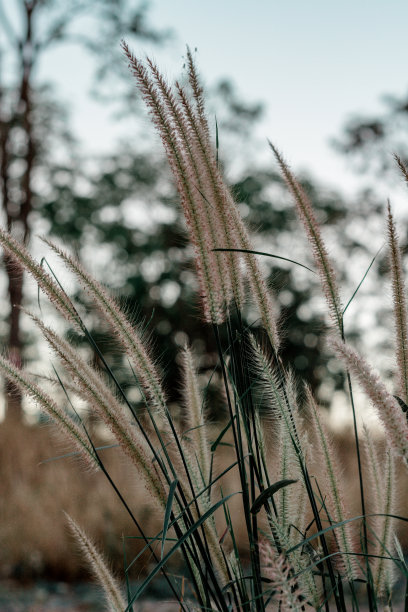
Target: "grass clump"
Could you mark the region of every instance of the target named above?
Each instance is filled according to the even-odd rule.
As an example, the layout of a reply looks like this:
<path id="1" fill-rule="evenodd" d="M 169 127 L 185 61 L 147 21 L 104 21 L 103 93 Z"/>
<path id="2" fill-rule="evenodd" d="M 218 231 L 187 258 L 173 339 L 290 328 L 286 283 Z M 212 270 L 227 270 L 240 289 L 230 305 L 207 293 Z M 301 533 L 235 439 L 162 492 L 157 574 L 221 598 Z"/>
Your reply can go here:
<path id="1" fill-rule="evenodd" d="M 163 523 L 158 534 L 147 533 L 110 474 L 84 422 L 56 404 L 32 379 L 4 356 L 0 361 L 0 370 L 58 424 L 59 429 L 86 462 L 106 477 L 128 513 L 155 566 L 135 590 L 128 581 L 140 555 L 125 562 L 126 597 L 93 543 L 73 519 L 68 518 L 69 526 L 104 589 L 111 610 L 128 611 L 143 594 L 151 581 L 161 572 L 181 610 L 336 610 L 346 612 L 349 599 L 356 611 L 365 597 L 372 612 L 391 603 L 394 582 L 399 571 L 407 578 L 407 570 L 394 534 L 397 521 L 408 521 L 395 515 L 395 471 L 397 462 L 408 458 L 408 426 L 406 418 L 406 314 L 401 263 L 393 218 L 389 207 L 388 226 L 397 345 L 398 396 L 392 396 L 370 367 L 346 341 L 340 289 L 312 207 L 280 153 L 271 145 L 309 240 L 332 322 L 331 345 L 346 367 L 352 400 L 351 374 L 357 378 L 377 410 L 388 437 L 380 452 L 367 431 L 362 452 L 353 400 L 355 449 L 359 478 L 361 513 L 353 517 L 338 458 L 311 392 L 307 387 L 302 402 L 291 369 L 279 356 L 281 333 L 276 303 L 263 278 L 249 235 L 219 169 L 206 117 L 203 93 L 190 50 L 186 56 L 191 94 L 178 83 L 170 88 L 154 62 L 138 60 L 123 42 L 123 50 L 159 134 L 177 186 L 195 257 L 204 334 L 211 328 L 217 343 L 228 421 L 212 443 L 192 352 L 187 345 L 181 352 L 185 431 L 171 413 L 159 369 L 141 330 L 134 326 L 105 287 L 92 278 L 77 260 L 52 243 L 46 242 L 74 275 L 120 343 L 144 400 L 144 415 L 131 403 L 67 294 L 7 232 L 0 230 L 0 243 L 8 255 L 32 276 L 63 317 L 85 337 L 102 365 L 101 371 L 82 358 L 71 344 L 33 314 L 32 319 L 63 366 L 76 393 L 109 430 L 116 444 L 134 467 Z M 266 335 L 244 326 L 242 312 L 250 296 L 258 311 Z M 176 553 L 182 556 L 188 580 L 184 590 L 169 572 L 168 563 Z M 218 470 L 217 456 L 227 437 L 235 455 L 231 463 Z M 236 507 L 243 518 L 245 542 L 238 547 Z M 236 473 L 239 485 L 232 493 L 227 485 Z M 367 487 L 373 488 L 370 505 L 366 500 Z"/>

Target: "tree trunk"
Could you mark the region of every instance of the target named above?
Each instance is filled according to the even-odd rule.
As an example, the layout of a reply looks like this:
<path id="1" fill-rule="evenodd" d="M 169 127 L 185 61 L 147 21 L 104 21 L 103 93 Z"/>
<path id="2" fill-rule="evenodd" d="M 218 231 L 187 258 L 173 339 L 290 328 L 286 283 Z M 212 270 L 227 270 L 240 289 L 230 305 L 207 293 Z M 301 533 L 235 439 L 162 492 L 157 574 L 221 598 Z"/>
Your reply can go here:
<path id="1" fill-rule="evenodd" d="M 3 132 L 0 142 L 1 150 L 0 177 L 2 185 L 2 206 L 6 213 L 7 225 L 9 232 L 18 227 L 20 237 L 26 244 L 29 238 L 29 215 L 32 209 L 33 200 L 32 185 L 32 176 L 35 165 L 36 155 L 36 149 L 33 130 L 31 78 L 35 52 L 32 37 L 32 27 L 33 13 L 36 5 L 35 0 L 30 1 L 24 0 L 24 6 L 26 21 L 26 27 L 23 40 L 19 44 L 21 79 L 19 90 L 19 97 L 14 110 L 8 120 L 4 119 L 0 122 Z M 21 309 L 23 297 L 23 274 L 7 256 L 4 260 L 8 282 L 8 292 L 10 308 L 9 320 L 8 349 L 9 357 L 19 368 L 22 364 L 22 350 L 23 346 L 20 327 Z M 26 147 L 23 158 L 26 166 L 20 179 L 20 198 L 13 199 L 9 187 L 10 177 L 9 173 L 11 156 L 10 149 L 12 145 L 10 135 L 13 128 L 18 126 L 25 133 Z M 12 383 L 8 382 L 5 389 L 7 397 L 6 418 L 15 421 L 22 420 L 22 397 L 20 392 Z"/>

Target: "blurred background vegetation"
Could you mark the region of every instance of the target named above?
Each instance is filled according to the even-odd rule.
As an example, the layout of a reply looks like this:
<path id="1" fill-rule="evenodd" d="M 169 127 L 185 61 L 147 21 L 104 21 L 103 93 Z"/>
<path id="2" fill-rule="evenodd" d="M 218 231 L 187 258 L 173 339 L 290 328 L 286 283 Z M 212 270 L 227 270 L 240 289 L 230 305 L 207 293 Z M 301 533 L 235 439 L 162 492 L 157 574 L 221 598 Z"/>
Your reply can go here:
<path id="1" fill-rule="evenodd" d="M 39 232 L 66 244 L 101 280 L 110 286 L 136 320 L 146 324 L 165 373 L 170 400 L 176 405 L 179 399 L 177 350 L 188 339 L 199 356 L 200 369 L 207 378 L 216 365 L 216 353 L 211 333 L 205 333 L 198 312 L 191 249 L 188 244 L 175 190 L 163 159 L 157 152 L 152 129 L 145 119 L 131 79 L 119 54 L 119 39 L 124 36 L 131 45 L 175 45 L 175 33 L 156 29 L 149 19 L 149 4 L 136 5 L 128 0 L 74 0 L 68 4 L 59 0 L 20 0 L 14 3 L 0 2 L 0 200 L 2 224 L 28 244 L 32 235 Z M 354 160 L 359 171 L 367 173 L 367 188 L 350 198 L 308 176 L 299 177 L 317 210 L 344 288 L 345 303 L 355 290 L 373 256 L 372 247 L 381 237 L 384 203 L 370 186 L 372 172 L 391 175 L 392 158 L 383 151 L 397 152 L 407 163 L 408 99 L 387 98 L 384 114 L 371 117 L 360 116 L 349 122 L 334 143 L 340 152 Z M 212 117 L 217 117 L 221 160 L 241 213 L 255 233 L 256 249 L 311 264 L 290 198 L 271 159 L 258 162 L 256 128 L 262 117 L 263 105 L 242 99 L 228 78 L 207 87 L 208 108 Z M 264 257 L 265 273 L 278 298 L 285 330 L 283 360 L 310 382 L 323 405 L 330 406 L 335 391 L 342 389 L 343 376 L 324 348 L 325 319 L 313 274 L 291 264 Z M 129 123 L 128 137 L 112 145 L 112 150 L 99 156 L 85 154 L 72 135 L 69 112 L 70 100 L 61 100 L 51 78 L 45 82 L 38 78 L 38 66 L 44 57 L 63 45 L 78 45 L 85 57 L 92 56 L 95 72 L 92 93 L 102 105 L 111 105 L 113 117 Z M 37 298 L 26 294 L 24 280 L 6 258 L 1 286 L 1 341 L 17 364 L 42 361 L 41 349 L 25 328 L 19 306 Z M 376 297 L 386 266 L 382 253 L 363 287 L 372 310 L 346 321 L 349 337 L 375 327 L 375 346 L 385 349 L 389 338 L 379 327 L 390 307 Z M 5 386 L 5 429 L 18 422 L 26 433 L 22 399 L 13 387 Z M 121 377 L 121 357 L 113 341 L 91 316 L 89 325 L 112 366 Z M 223 419 L 222 402 L 210 385 L 208 407 L 212 419 L 218 422 Z M 20 474 L 3 478 L 3 500 L 27 471 L 21 467 Z M 23 561 L 1 561 L 11 575 Z M 256 325 L 256 315 L 249 307 L 246 317 L 248 324 Z M 21 453 L 24 445 L 18 433 L 12 435 Z M 13 531 L 8 527 L 2 536 L 12 540 Z M 105 519 L 113 516 L 113 510 L 105 509 Z M 3 448 L 3 471 L 8 462 Z M 3 521 L 11 519 L 3 507 Z M 42 448 L 44 458 L 53 453 Z M 400 228 L 405 245 L 408 237 Z"/>

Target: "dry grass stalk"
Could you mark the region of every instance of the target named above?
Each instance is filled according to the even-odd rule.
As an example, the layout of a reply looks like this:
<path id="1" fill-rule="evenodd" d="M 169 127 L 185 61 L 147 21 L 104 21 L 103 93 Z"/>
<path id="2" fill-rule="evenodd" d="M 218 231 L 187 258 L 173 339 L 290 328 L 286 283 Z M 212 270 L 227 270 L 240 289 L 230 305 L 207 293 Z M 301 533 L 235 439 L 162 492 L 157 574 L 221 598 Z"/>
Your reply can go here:
<path id="1" fill-rule="evenodd" d="M 106 601 L 110 612 L 123 612 L 128 607 L 121 593 L 121 589 L 109 569 L 102 555 L 97 549 L 93 543 L 86 534 L 70 516 L 66 514 L 68 525 L 89 564 L 89 567 L 105 593 Z"/>
<path id="2" fill-rule="evenodd" d="M 51 418 L 65 438 L 71 442 L 84 460 L 87 466 L 94 470 L 99 470 L 99 465 L 96 456 L 84 429 L 79 424 L 57 405 L 55 401 L 24 372 L 15 366 L 13 362 L 0 355 L 0 369 L 4 376 L 19 388 L 24 395 L 32 398 L 39 409 Z"/>
<path id="3" fill-rule="evenodd" d="M 391 275 L 393 298 L 394 322 L 395 327 L 396 349 L 398 372 L 398 381 L 397 394 L 406 402 L 408 402 L 408 322 L 406 298 L 406 290 L 402 267 L 401 254 L 398 244 L 398 237 L 391 209 L 390 203 L 388 203 L 387 210 L 388 214 L 387 223 L 387 228 L 389 252 L 389 260 Z"/>
<path id="4" fill-rule="evenodd" d="M 333 340 L 332 344 L 337 354 L 344 362 L 346 366 L 357 378 L 360 384 L 371 401 L 379 417 L 388 436 L 389 443 L 395 454 L 401 456 L 408 468 L 408 426 L 406 418 L 398 402 L 388 391 L 378 375 L 356 351 L 342 342 L 337 340 Z"/>
<path id="5" fill-rule="evenodd" d="M 310 201 L 299 182 L 295 178 L 286 162 L 280 153 L 271 142 L 269 143 L 279 165 L 283 176 L 291 192 L 295 202 L 298 215 L 305 229 L 306 234 L 310 243 L 316 266 L 320 277 L 321 283 L 331 317 L 335 326 L 341 335 L 343 331 L 343 322 L 342 307 L 338 285 L 334 269 L 331 262 L 317 222 L 313 208 Z"/>
<path id="6" fill-rule="evenodd" d="M 321 420 L 318 407 L 309 388 L 306 389 L 307 404 L 312 416 L 312 426 L 314 430 L 316 447 L 315 451 L 318 459 L 325 467 L 323 480 L 320 484 L 321 490 L 324 491 L 325 498 L 324 503 L 330 524 L 341 523 L 350 517 L 345 509 L 346 495 L 341 476 L 342 471 L 337 458 L 331 441 L 329 432 Z M 353 527 L 352 523 L 347 523 L 334 531 L 333 535 L 336 542 L 337 549 L 346 553 L 335 563 L 344 567 L 349 580 L 353 580 L 359 576 L 356 558 L 352 554 L 356 552 L 355 543 L 352 531 Z"/>

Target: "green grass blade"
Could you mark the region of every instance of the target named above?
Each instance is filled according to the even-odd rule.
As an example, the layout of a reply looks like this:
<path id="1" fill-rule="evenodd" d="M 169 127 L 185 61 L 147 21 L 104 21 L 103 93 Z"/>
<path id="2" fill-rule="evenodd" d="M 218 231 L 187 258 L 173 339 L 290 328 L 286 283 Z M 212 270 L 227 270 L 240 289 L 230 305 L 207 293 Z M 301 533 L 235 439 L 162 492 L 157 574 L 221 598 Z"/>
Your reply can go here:
<path id="1" fill-rule="evenodd" d="M 166 540 L 167 533 L 169 525 L 170 519 L 173 503 L 175 491 L 178 483 L 177 479 L 171 483 L 169 491 L 168 499 L 166 505 L 164 520 L 163 526 L 163 530 L 161 550 L 161 559 L 163 559 L 164 548 Z"/>
<path id="2" fill-rule="evenodd" d="M 408 522 L 408 518 L 397 515 L 390 514 L 374 513 L 363 515 L 359 515 L 351 518 L 329 526 L 306 538 L 299 543 L 290 548 L 286 552 L 286 554 L 289 554 L 304 546 L 308 543 L 331 531 L 348 523 L 358 520 L 363 520 L 370 517 L 386 516 L 400 520 L 404 522 Z"/>
<path id="3" fill-rule="evenodd" d="M 307 266 L 301 263 L 291 259 L 287 258 L 286 257 L 259 251 L 245 249 L 231 248 L 216 248 L 211 250 L 215 252 L 239 252 L 265 256 L 285 261 L 292 263 L 301 267 L 315 274 L 317 273 Z"/>
<path id="4" fill-rule="evenodd" d="M 215 484 L 219 480 L 234 467 L 238 464 L 236 461 L 233 463 L 224 470 L 221 473 L 196 495 L 194 499 L 190 501 L 188 505 L 175 517 L 169 525 L 169 529 L 175 525 L 185 514 L 190 506 L 195 503 L 195 501 Z M 129 570 L 144 552 L 152 547 L 152 544 L 157 541 L 162 537 L 162 530 L 156 536 L 148 538 L 145 535 L 142 539 L 147 542 L 144 548 L 133 559 L 130 563 L 127 569 Z M 167 541 L 178 541 L 178 539 L 171 538 L 167 538 Z"/>
<path id="5" fill-rule="evenodd" d="M 382 250 L 383 246 L 381 246 L 381 247 L 373 258 L 364 275 L 362 279 L 343 310 L 342 314 L 343 316 L 356 295 L 368 274 L 377 257 L 381 250 Z"/>
<path id="6" fill-rule="evenodd" d="M 251 514 L 257 514 L 268 500 L 278 491 L 282 488 L 294 483 L 298 482 L 298 480 L 286 479 L 276 482 L 263 491 L 256 499 L 251 508 Z"/>
<path id="7" fill-rule="evenodd" d="M 131 600 L 125 612 L 129 612 L 131 606 L 140 596 L 154 577 L 160 572 L 163 567 L 172 556 L 195 532 L 217 509 L 228 501 L 232 497 L 238 494 L 240 492 L 235 492 L 221 499 L 204 514 L 200 518 L 188 531 L 184 533 L 175 546 L 174 545 L 171 549 L 155 567 L 139 588 Z"/>
<path id="8" fill-rule="evenodd" d="M 216 439 L 211 446 L 211 452 L 214 453 L 216 449 L 221 442 L 224 436 L 230 428 L 232 424 L 232 420 L 235 419 L 237 417 L 234 415 L 233 419 L 230 419 L 227 424 L 222 430 Z"/>

